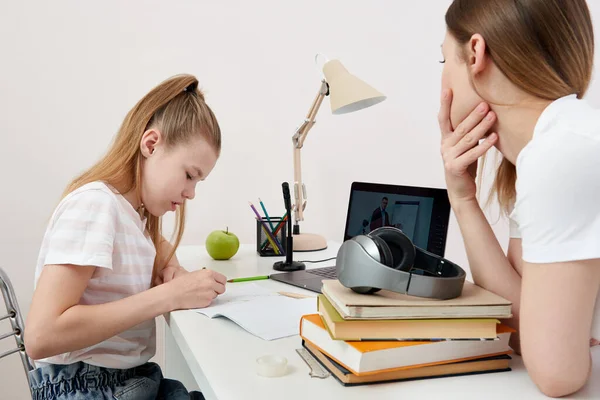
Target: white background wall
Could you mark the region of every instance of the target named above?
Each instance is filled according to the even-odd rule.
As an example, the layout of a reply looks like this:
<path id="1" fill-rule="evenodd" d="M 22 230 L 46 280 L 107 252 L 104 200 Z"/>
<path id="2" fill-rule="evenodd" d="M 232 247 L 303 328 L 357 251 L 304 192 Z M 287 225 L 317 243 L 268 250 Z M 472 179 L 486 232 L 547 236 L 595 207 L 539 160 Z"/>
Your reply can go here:
<path id="1" fill-rule="evenodd" d="M 341 60 L 350 71 L 388 95 L 388 100 L 375 107 L 345 116 L 331 116 L 327 99 L 305 143 L 303 172 L 309 195 L 303 230 L 341 241 L 350 184 L 356 180 L 409 185 L 444 187 L 436 118 L 440 88 L 440 47 L 445 31 L 443 17 L 450 0 L 420 1 L 248 1 L 68 1 L 40 2 L 3 0 L 0 4 L 0 176 L 2 187 L 0 202 L 0 264 L 12 278 L 22 310 L 26 313 L 32 300 L 34 265 L 45 226 L 67 182 L 103 154 L 129 108 L 157 83 L 182 71 L 197 75 L 223 130 L 223 154 L 209 180 L 199 185 L 197 198 L 190 204 L 184 244 L 203 244 L 208 232 L 228 226 L 245 243 L 254 242 L 255 224 L 247 203 L 261 197 L 273 215 L 283 209 L 280 182 L 292 180 L 291 135 L 303 118 L 318 88 L 320 78 L 313 61 L 317 51 Z M 16 355 L 0 362 L 0 383 L 4 398 L 26 398 L 25 380 Z M 466 266 L 466 255 L 454 218 L 450 227 L 446 257 Z M 508 241 L 505 220 L 493 225 L 504 247 Z M 596 81 L 587 96 L 593 104 L 600 107 L 600 89 Z M 600 1 L 589 0 L 594 19 L 600 24 Z M 9 346 L 0 343 L 0 353 Z"/>

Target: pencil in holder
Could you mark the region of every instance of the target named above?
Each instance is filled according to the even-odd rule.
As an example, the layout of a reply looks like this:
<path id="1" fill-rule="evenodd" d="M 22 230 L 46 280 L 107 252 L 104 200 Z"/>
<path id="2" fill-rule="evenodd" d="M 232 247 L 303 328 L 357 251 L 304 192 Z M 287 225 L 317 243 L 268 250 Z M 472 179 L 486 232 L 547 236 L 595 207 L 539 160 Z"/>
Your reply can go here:
<path id="1" fill-rule="evenodd" d="M 257 241 L 256 245 L 259 256 L 285 256 L 286 246 L 286 233 L 287 231 L 286 222 L 279 217 L 270 217 L 270 223 L 265 217 L 260 220 L 256 219 L 256 235 Z M 273 225 L 274 231 L 270 230 Z M 266 230 L 271 234 L 270 236 Z M 276 239 L 276 243 L 273 239 Z"/>

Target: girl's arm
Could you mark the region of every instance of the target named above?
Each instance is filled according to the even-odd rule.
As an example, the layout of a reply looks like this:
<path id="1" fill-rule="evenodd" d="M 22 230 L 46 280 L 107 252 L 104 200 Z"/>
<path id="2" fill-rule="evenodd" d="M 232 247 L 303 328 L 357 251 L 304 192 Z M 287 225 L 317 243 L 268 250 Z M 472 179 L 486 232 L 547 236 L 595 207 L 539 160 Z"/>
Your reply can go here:
<path id="1" fill-rule="evenodd" d="M 158 273 L 154 281 L 155 286 L 168 282 L 178 276 L 188 273 L 186 269 L 180 265 L 179 261 L 174 252 L 173 256 L 165 266 Z M 163 237 L 162 236 L 161 247 L 162 253 L 165 257 L 169 255 L 173 248 L 170 242 Z M 164 265 L 164 261 L 160 264 Z"/>
<path id="2" fill-rule="evenodd" d="M 524 363 L 532 379 L 543 393 L 552 397 L 560 397 L 576 392 L 585 384 L 589 377 L 591 366 L 589 343 L 595 302 L 600 284 L 600 259 L 542 264 L 523 262 L 523 274 L 521 300 L 521 346 Z"/>
<path id="3" fill-rule="evenodd" d="M 589 378 L 591 367 L 589 348 L 587 344 L 592 321 L 593 306 L 599 286 L 600 260 L 570 262 L 566 263 L 539 264 L 527 263 L 522 260 L 522 239 L 511 238 L 509 242 L 508 259 L 523 278 L 521 296 L 521 313 L 523 321 L 520 326 L 522 347 L 524 360 L 531 377 L 541 390 L 548 396 L 557 397 L 578 391 Z M 559 381 L 556 376 L 564 377 Z M 563 365 L 559 370 L 552 370 Z"/>
<path id="4" fill-rule="evenodd" d="M 481 104 L 463 121 L 454 129 L 450 120 L 452 94 L 451 90 L 444 90 L 438 117 L 441 133 L 441 152 L 444 163 L 446 184 L 450 201 L 461 231 L 473 279 L 476 284 L 503 297 L 512 302 L 513 318 L 505 322 L 514 328 L 518 328 L 519 320 L 521 278 L 503 251 L 477 200 L 477 190 L 475 180 L 478 159 L 488 151 L 497 141 L 497 133 L 489 133 L 496 120 L 495 115 L 486 103 Z M 518 334 L 511 336 L 511 345 L 515 351 L 519 352 Z"/>
<path id="5" fill-rule="evenodd" d="M 522 242 L 520 238 L 509 238 L 509 242 L 507 252 L 507 258 L 510 263 L 514 268 L 521 278 L 523 274 L 522 246 Z"/>
<path id="6" fill-rule="evenodd" d="M 495 293 L 512 302 L 512 318 L 502 322 L 516 329 L 518 334 L 511 335 L 511 346 L 515 352 L 520 353 L 519 336 L 519 328 L 522 278 L 504 253 L 490 225 L 476 200 L 471 201 L 454 203 L 453 207 L 461 232 L 464 242 L 471 272 L 475 284 Z"/>
<path id="7" fill-rule="evenodd" d="M 472 273 L 475 283 L 513 302 L 512 310 L 513 318 L 503 322 L 519 330 L 511 344 L 515 351 L 521 352 L 529 375 L 542 392 L 548 396 L 559 397 L 571 394 L 579 390 L 588 381 L 591 368 L 589 344 L 591 327 L 596 297 L 600 286 L 600 259 L 557 263 L 537 264 L 524 262 L 521 257 L 521 239 L 510 239 L 508 258 L 504 254 L 478 204 L 461 204 L 454 207 L 464 240 Z"/>
<path id="8" fill-rule="evenodd" d="M 120 300 L 97 305 L 80 305 L 79 301 L 95 269 L 93 266 L 56 265 L 46 265 L 40 275 L 26 323 L 25 338 L 26 351 L 34 360 L 85 348 L 94 345 L 159 315 L 177 309 L 206 307 L 219 294 L 224 293 L 226 278 L 217 272 L 205 270 L 191 272 L 183 279 L 175 278 L 170 282 Z"/>
<path id="9" fill-rule="evenodd" d="M 161 250 L 164 257 L 167 257 L 173 249 L 172 245 L 168 240 L 163 237 L 161 237 Z M 165 266 L 165 268 L 168 267 L 172 267 L 176 268 L 181 266 L 177 257 L 175 252 L 169 261 Z"/>

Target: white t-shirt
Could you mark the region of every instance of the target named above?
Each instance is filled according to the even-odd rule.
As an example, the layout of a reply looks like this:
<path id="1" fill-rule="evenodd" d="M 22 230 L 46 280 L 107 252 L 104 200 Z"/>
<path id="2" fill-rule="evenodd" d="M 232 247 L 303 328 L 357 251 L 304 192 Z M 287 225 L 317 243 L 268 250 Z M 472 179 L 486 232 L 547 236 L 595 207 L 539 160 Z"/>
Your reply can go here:
<path id="1" fill-rule="evenodd" d="M 542 113 L 535 127 L 532 140 L 526 145 L 517 157 L 516 166 L 517 176 L 515 205 L 510 217 L 510 238 L 522 238 L 523 260 L 532 263 L 551 263 L 600 258 L 600 112 L 589 105 L 586 101 L 577 99 L 574 94 L 552 102 Z M 595 306 L 592 337 L 600 339 L 600 295 Z"/>
<path id="2" fill-rule="evenodd" d="M 44 266 L 52 264 L 68 264 L 97 267 L 94 272 L 78 304 L 87 305 L 100 304 L 119 300 L 151 288 L 151 279 L 156 250 L 145 228 L 145 222 L 127 200 L 112 188 L 101 182 L 94 182 L 85 185 L 69 194 L 59 203 L 49 223 L 43 239 L 35 273 L 36 285 Z M 151 319 L 96 345 L 36 361 L 36 365 L 51 364 L 69 364 L 81 361 L 89 364 L 110 368 L 130 368 L 146 363 L 156 352 L 155 320 Z"/>

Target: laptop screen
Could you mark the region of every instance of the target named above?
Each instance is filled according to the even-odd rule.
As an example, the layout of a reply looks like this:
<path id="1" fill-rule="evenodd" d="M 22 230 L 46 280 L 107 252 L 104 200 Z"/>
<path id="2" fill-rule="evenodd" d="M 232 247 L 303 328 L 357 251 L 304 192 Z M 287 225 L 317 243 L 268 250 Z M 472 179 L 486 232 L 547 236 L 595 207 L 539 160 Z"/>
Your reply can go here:
<path id="1" fill-rule="evenodd" d="M 382 226 L 394 226 L 403 231 L 412 241 L 416 246 L 440 256 L 444 256 L 450 208 L 446 189 L 389 185 L 360 182 L 354 182 L 351 188 L 344 241 L 361 234 L 366 234 L 375 229 Z"/>

